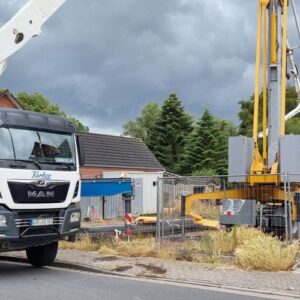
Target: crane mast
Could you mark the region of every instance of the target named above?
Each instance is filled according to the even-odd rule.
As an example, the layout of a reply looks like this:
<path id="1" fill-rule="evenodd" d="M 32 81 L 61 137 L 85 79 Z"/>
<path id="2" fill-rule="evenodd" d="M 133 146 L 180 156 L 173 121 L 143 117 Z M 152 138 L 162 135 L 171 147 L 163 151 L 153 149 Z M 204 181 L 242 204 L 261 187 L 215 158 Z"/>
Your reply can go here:
<path id="1" fill-rule="evenodd" d="M 286 121 L 300 113 L 300 81 L 298 68 L 295 59 L 294 54 L 294 50 L 298 48 L 300 48 L 300 45 L 296 47 L 292 47 L 289 42 L 289 40 L 287 40 L 287 61 L 289 65 L 290 70 L 290 74 L 294 83 L 295 90 L 297 94 L 297 100 L 298 104 L 295 108 L 285 115 L 285 121 Z M 298 35 L 299 43 L 300 44 L 300 25 L 294 0 L 290 0 L 291 5 L 295 22 L 297 34 Z M 263 132 L 261 131 L 258 136 L 261 138 L 264 136 Z M 271 116 L 268 117 L 272 119 L 273 114 L 270 112 Z M 269 131 L 268 127 L 266 132 L 268 136 Z M 272 84 L 269 83 L 269 87 L 271 88 Z M 270 165 L 272 160 L 273 159 L 270 159 L 269 164 Z M 274 48 L 271 52 L 275 53 Z M 271 74 L 275 72 L 270 71 L 270 75 Z M 276 146 L 276 138 L 275 140 L 275 148 Z M 271 24 L 269 25 L 270 27 L 268 28 L 271 28 Z M 277 41 L 278 45 L 279 47 L 279 42 Z M 274 8 L 274 3 L 272 4 Z M 277 6 L 278 8 L 278 4 L 277 2 Z M 273 144 L 274 146 L 274 142 L 273 140 Z M 269 96 L 272 97 L 272 95 Z M 272 157 L 272 155 L 269 156 Z M 271 149 L 270 152 L 272 151 Z"/>
<path id="2" fill-rule="evenodd" d="M 279 138 L 285 134 L 285 118 L 287 59 L 288 48 L 287 35 L 287 18 L 288 0 L 258 0 L 258 7 L 257 36 L 255 81 L 254 104 L 253 131 L 254 150 L 253 148 L 253 160 L 250 171 L 250 175 L 263 174 L 277 174 L 279 170 L 278 160 L 279 154 Z M 262 133 L 263 139 L 262 156 L 260 153 L 258 145 L 258 129 L 261 85 L 260 84 L 262 80 L 262 124 L 263 129 Z M 268 177 L 266 181 L 278 181 L 273 177 Z M 249 180 L 253 185 L 255 180 L 253 175 Z M 290 60 L 294 62 L 293 55 Z"/>
<path id="3" fill-rule="evenodd" d="M 258 7 L 256 58 L 255 84 L 254 99 L 253 134 L 253 158 L 249 175 L 268 174 L 274 175 L 280 172 L 279 150 L 280 144 L 280 139 L 285 136 L 285 122 L 300 112 L 300 82 L 297 65 L 294 56 L 294 50 L 289 43 L 287 30 L 288 20 L 288 8 L 290 2 L 293 9 L 294 17 L 300 42 L 300 32 L 298 19 L 294 1 L 276 0 L 258 0 Z M 286 104 L 286 94 L 287 78 L 291 76 L 294 82 L 295 88 L 297 94 L 298 106 L 287 114 L 285 110 Z M 273 176 L 262 178 L 265 181 L 277 183 L 278 179 Z M 258 137 L 263 137 L 262 148 L 262 154 L 259 150 L 258 143 Z M 262 131 L 258 134 L 259 115 L 262 119 Z M 256 179 L 250 176 L 249 180 L 252 185 L 255 184 Z M 262 105 L 260 105 L 260 95 L 262 89 Z M 262 112 L 259 111 L 262 106 Z"/>
<path id="4" fill-rule="evenodd" d="M 292 8 L 300 42 L 300 35 L 299 24 L 294 0 L 258 0 L 258 8 L 255 77 L 253 111 L 253 131 L 252 137 L 237 136 L 229 138 L 228 165 L 228 189 L 224 182 L 224 188 L 218 191 L 187 195 L 184 199 L 187 215 L 191 209 L 193 201 L 206 200 L 217 200 L 236 201 L 236 207 L 242 209 L 247 201 L 250 210 L 245 215 L 232 219 L 232 214 L 221 217 L 223 224 L 241 224 L 258 225 L 272 232 L 284 232 L 286 237 L 297 233 L 300 240 L 300 135 L 286 135 L 286 120 L 300 112 L 300 82 L 294 54 L 295 48 L 291 47 L 288 37 L 288 12 Z M 291 75 L 293 79 L 298 99 L 298 106 L 286 115 L 286 95 L 287 79 Z M 251 216 L 251 221 L 246 221 L 245 216 Z M 262 137 L 262 144 L 257 138 Z M 237 213 L 238 210 L 232 212 Z"/>

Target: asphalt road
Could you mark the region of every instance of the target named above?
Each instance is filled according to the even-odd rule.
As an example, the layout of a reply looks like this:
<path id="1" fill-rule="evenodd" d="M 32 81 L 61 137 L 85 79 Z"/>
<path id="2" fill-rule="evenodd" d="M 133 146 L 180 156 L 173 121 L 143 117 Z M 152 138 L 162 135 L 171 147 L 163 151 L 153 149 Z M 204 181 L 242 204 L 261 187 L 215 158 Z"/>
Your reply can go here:
<path id="1" fill-rule="evenodd" d="M 211 288 L 198 288 L 193 286 L 172 284 L 161 282 L 155 282 L 151 280 L 136 280 L 104 275 L 75 271 L 52 268 L 35 269 L 28 265 L 5 262 L 0 262 L 0 298 L 5 300 L 14 299 L 30 300 L 39 299 L 49 299 L 58 300 L 62 299 L 83 300 L 87 299 L 91 300 L 95 299 L 108 300 L 123 299 L 138 300 L 143 299 L 148 300 L 166 300 L 170 299 L 175 300 L 184 299 L 191 300 L 195 299 L 220 300 L 240 300 L 271 299 L 263 297 L 253 297 L 246 294 L 234 294 Z"/>

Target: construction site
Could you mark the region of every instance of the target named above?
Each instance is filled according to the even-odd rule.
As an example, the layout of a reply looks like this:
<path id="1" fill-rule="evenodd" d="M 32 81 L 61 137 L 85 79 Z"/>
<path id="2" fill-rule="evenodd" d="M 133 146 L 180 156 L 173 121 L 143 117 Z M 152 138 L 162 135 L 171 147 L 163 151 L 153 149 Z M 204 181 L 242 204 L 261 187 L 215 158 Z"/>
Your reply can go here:
<path id="1" fill-rule="evenodd" d="M 203 115 L 197 122 L 192 114 L 184 114 L 184 109 L 174 92 L 161 106 L 152 101 L 135 120 L 129 120 L 123 127 L 123 134 L 117 135 L 93 132 L 72 115 L 67 114 L 56 104 L 52 105 L 48 99 L 37 93 L 29 95 L 24 92 L 14 95 L 8 88 L 0 91 L 0 252 L 4 253 L 0 260 L 10 275 L 18 267 L 9 263 L 31 264 L 30 274 L 40 280 L 52 273 L 59 279 L 57 270 L 70 269 L 71 283 L 78 284 L 86 275 L 88 284 L 93 284 L 92 274 L 109 275 L 104 281 L 116 277 L 119 281 L 111 286 L 117 287 L 124 275 L 124 286 L 118 293 L 109 295 L 104 299 L 119 299 L 130 285 L 125 281 L 127 277 L 138 286 L 129 288 L 126 296 L 136 299 L 153 299 L 154 287 L 147 295 L 147 287 L 140 288 L 143 280 L 168 281 L 185 291 L 184 296 L 173 291 L 164 296 L 167 289 L 164 285 L 157 299 L 188 299 L 199 297 L 198 290 L 191 296 L 192 285 L 217 289 L 204 299 L 265 299 L 286 299 L 299 298 L 300 232 L 300 135 L 287 131 L 287 122 L 300 115 L 300 78 L 297 61 L 300 44 L 300 23 L 295 0 L 257 0 L 256 44 L 253 97 L 239 105 L 248 104 L 247 119 L 251 129 L 237 131 L 231 122 L 213 117 L 205 107 Z M 0 30 L 0 76 L 7 69 L 7 59 L 41 33 L 42 26 L 64 4 L 65 0 L 29 0 Z M 143 127 L 154 115 L 161 116 L 169 109 L 173 119 L 160 118 L 148 133 Z M 96 112 L 95 103 L 83 94 L 81 101 L 91 115 Z M 105 287 L 99 295 L 96 283 L 92 288 L 91 299 L 97 299 L 106 292 Z M 293 107 L 287 101 L 287 92 L 293 91 L 297 98 Z M 41 289 L 32 289 L 35 293 L 32 299 L 48 298 L 49 294 L 39 294 Z M 115 121 L 116 115 L 103 105 L 103 111 Z M 62 299 L 69 298 L 71 286 L 66 285 Z M 208 141 L 214 134 L 218 135 L 218 143 Z M 180 126 L 184 129 L 179 135 L 172 135 Z M 82 299 L 83 293 L 79 292 L 73 299 Z M 38 104 L 33 110 L 31 98 Z M 128 104 L 118 110 L 130 110 Z M 227 135 L 219 134 L 226 127 Z M 48 110 L 42 110 L 45 102 Z M 76 278 L 76 272 L 80 273 L 80 279 Z M 106 66 L 115 66 L 111 61 Z M 115 288 L 106 288 L 111 293 Z M 185 283 L 190 290 L 184 290 Z"/>
<path id="2" fill-rule="evenodd" d="M 139 230 L 147 230 L 145 225 L 151 225 L 151 233 L 155 228 L 158 240 L 171 236 L 178 236 L 187 234 L 189 226 L 193 231 L 211 228 L 217 230 L 242 225 L 255 227 L 289 241 L 300 238 L 300 197 L 299 193 L 300 175 L 300 161 L 299 154 L 300 137 L 296 135 L 285 135 L 286 121 L 297 115 L 300 111 L 300 104 L 286 114 L 286 89 L 288 79 L 292 79 L 300 102 L 300 82 L 294 52 L 298 49 L 290 44 L 288 37 L 288 23 L 294 24 L 300 41 L 300 30 L 296 7 L 293 1 L 258 1 L 256 55 L 256 65 L 254 87 L 254 103 L 252 137 L 237 136 L 229 138 L 228 161 L 228 175 L 208 177 L 186 177 L 178 176 L 157 178 L 157 216 L 153 210 L 151 216 L 145 214 L 131 221 L 141 226 Z M 129 204 L 124 214 L 136 214 L 131 209 Z M 136 227 L 129 221 L 129 226 Z M 262 127 L 258 126 L 261 121 Z"/>

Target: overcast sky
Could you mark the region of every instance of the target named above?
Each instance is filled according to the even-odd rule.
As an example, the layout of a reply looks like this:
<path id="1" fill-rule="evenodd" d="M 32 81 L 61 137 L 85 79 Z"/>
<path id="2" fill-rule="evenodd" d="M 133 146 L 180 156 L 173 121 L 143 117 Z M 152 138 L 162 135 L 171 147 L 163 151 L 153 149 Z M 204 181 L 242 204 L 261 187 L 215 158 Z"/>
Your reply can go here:
<path id="1" fill-rule="evenodd" d="M 176 92 L 186 109 L 195 115 L 200 117 L 205 106 L 217 116 L 230 119 L 237 124 L 238 101 L 251 95 L 254 84 L 255 45 L 257 0 L 251 0 L 68 0 L 45 25 L 42 34 L 30 42 L 9 60 L 7 70 L 1 78 L 0 88 L 8 88 L 14 93 L 22 91 L 30 93 L 38 91 L 47 96 L 51 101 L 59 104 L 66 113 L 75 116 L 89 126 L 91 132 L 121 134 L 122 126 L 127 120 L 135 118 L 149 101 L 163 102 L 171 92 Z M 4 24 L 27 0 L 7 0 L 0 3 L 0 23 Z M 296 41 L 292 32 L 292 40 Z"/>

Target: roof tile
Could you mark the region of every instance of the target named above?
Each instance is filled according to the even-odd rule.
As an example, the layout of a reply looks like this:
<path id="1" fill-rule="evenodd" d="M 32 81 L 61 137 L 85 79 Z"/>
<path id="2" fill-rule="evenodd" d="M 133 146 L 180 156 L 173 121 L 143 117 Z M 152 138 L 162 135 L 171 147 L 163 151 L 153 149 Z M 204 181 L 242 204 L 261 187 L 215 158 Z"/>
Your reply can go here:
<path id="1" fill-rule="evenodd" d="M 140 140 L 132 138 L 108 135 L 89 133 L 80 133 L 76 135 L 81 137 L 83 142 L 85 154 L 85 165 L 88 166 L 115 167 L 141 169 L 164 170 L 163 166 L 161 165 L 153 154 L 144 143 Z"/>

